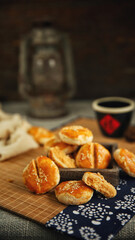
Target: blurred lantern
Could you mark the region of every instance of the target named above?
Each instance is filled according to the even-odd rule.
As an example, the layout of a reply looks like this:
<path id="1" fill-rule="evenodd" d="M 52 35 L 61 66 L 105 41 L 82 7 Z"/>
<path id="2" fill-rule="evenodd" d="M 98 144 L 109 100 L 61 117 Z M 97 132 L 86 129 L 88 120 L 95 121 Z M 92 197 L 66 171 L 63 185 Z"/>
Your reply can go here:
<path id="1" fill-rule="evenodd" d="M 30 33 L 22 39 L 20 49 L 19 76 L 19 90 L 21 95 L 28 100 L 29 104 L 29 109 L 32 116 L 39 117 L 56 117 L 62 115 L 66 113 L 66 104 L 67 100 L 71 98 L 74 94 L 75 90 L 75 83 L 73 62 L 70 44 L 68 35 L 56 29 L 48 20 L 44 22 L 38 22 L 34 23 Z"/>

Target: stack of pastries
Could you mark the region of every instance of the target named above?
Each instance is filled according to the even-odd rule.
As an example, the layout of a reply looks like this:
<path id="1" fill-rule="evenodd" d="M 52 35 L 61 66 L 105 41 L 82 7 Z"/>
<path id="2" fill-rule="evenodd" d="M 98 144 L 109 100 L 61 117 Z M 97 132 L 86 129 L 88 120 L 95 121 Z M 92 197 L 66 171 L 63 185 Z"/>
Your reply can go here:
<path id="1" fill-rule="evenodd" d="M 87 128 L 80 126 L 74 125 L 76 126 L 68 126 L 61 128 L 57 136 L 46 129 L 35 127 L 29 128 L 29 134 L 31 134 L 38 143 L 43 145 L 45 154 L 44 156 L 40 156 L 30 162 L 25 168 L 23 172 L 23 177 L 24 183 L 29 190 L 38 194 L 42 194 L 47 192 L 55 188 L 55 195 L 58 200 L 63 203 L 67 205 L 76 205 L 85 203 L 91 199 L 93 195 L 94 190 L 98 191 L 106 197 L 109 198 L 115 197 L 117 193 L 113 185 L 107 182 L 104 178 L 100 173 L 85 172 L 83 176 L 79 181 L 75 180 L 71 180 L 59 183 L 60 181 L 60 173 L 59 168 L 90 168 L 103 169 L 108 167 L 110 163 L 111 159 L 111 155 L 109 151 L 102 145 L 98 143 L 93 142 L 93 135 L 91 131 Z M 119 165 L 118 157 L 120 153 L 116 150 L 114 153 L 114 158 Z"/>
<path id="2" fill-rule="evenodd" d="M 57 137 L 55 137 L 55 139 L 48 141 L 45 145 L 45 153 L 55 162 L 58 167 L 71 168 L 98 168 L 100 169 L 107 168 L 111 160 L 111 155 L 109 151 L 103 146 L 101 144 L 92 142 L 93 140 L 93 135 L 91 131 L 87 128 L 85 128 L 81 126 L 67 126 L 62 128 L 59 132 Z"/>

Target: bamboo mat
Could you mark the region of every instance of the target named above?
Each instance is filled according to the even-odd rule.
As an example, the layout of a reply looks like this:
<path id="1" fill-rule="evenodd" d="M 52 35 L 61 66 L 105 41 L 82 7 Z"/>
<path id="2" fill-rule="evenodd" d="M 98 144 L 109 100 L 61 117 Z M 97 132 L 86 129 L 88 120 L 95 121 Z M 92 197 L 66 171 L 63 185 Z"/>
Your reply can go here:
<path id="1" fill-rule="evenodd" d="M 52 218 L 65 208 L 66 206 L 58 202 L 54 195 L 54 191 L 46 194 L 41 195 L 37 195 L 30 192 L 26 188 L 23 183 L 22 178 L 22 172 L 24 168 L 31 160 L 31 159 L 36 157 L 40 155 L 44 155 L 43 147 L 35 150 L 30 150 L 30 151 L 12 158 L 6 161 L 0 163 L 0 207 L 1 207 L 15 213 L 43 224 Z M 113 139 L 104 137 L 101 133 L 95 120 L 86 118 L 79 118 L 66 125 L 74 125 L 72 124 L 81 125 L 87 127 L 92 130 L 94 137 L 94 142 L 98 142 L 107 143 L 109 142 L 118 144 L 118 147 L 122 147 L 126 148 L 135 153 L 135 144 L 126 142 L 125 138 L 117 139 Z M 57 129 L 55 132 L 59 131 Z"/>

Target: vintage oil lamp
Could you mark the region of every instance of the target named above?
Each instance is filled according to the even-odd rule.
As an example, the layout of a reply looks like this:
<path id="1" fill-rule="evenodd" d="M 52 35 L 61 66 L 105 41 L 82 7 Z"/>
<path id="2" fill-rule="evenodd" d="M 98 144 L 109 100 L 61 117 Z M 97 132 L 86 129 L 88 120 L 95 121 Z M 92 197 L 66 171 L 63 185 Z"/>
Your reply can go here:
<path id="1" fill-rule="evenodd" d="M 50 21 L 39 21 L 34 23 L 32 28 L 29 34 L 22 39 L 20 47 L 19 72 L 19 90 L 21 95 L 28 100 L 29 106 L 29 111 L 32 116 L 39 117 L 57 117 L 66 113 L 66 103 L 73 95 L 75 91 L 75 86 L 74 69 L 71 48 L 68 35 L 66 33 L 62 32 L 55 28 Z"/>

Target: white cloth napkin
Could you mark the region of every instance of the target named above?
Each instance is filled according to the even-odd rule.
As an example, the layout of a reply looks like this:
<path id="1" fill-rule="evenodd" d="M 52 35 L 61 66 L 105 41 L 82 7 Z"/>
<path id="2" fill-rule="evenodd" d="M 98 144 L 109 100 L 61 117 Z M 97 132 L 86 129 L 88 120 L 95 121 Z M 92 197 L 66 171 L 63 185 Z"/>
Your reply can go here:
<path id="1" fill-rule="evenodd" d="M 28 134 L 28 130 L 31 126 L 26 120 L 21 117 L 21 115 L 17 114 L 8 114 L 2 111 L 2 109 L 0 109 L 0 161 L 2 161 L 27 151 L 38 147 L 38 145 L 35 141 L 32 136 Z"/>

